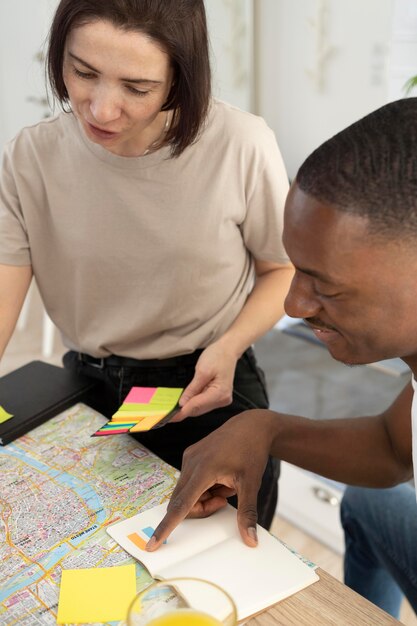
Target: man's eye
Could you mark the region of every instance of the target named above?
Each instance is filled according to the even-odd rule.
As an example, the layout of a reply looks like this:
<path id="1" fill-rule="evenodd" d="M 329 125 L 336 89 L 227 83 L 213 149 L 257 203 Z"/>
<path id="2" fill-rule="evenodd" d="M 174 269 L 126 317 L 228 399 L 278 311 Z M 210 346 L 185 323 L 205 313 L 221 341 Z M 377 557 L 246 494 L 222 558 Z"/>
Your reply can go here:
<path id="1" fill-rule="evenodd" d="M 317 296 L 318 295 L 323 298 L 328 299 L 339 297 L 340 293 L 329 293 L 317 292 Z"/>
<path id="2" fill-rule="evenodd" d="M 341 294 L 338 292 L 326 292 L 325 290 L 315 287 L 314 291 L 317 296 L 322 298 L 329 299 L 336 297 Z"/>

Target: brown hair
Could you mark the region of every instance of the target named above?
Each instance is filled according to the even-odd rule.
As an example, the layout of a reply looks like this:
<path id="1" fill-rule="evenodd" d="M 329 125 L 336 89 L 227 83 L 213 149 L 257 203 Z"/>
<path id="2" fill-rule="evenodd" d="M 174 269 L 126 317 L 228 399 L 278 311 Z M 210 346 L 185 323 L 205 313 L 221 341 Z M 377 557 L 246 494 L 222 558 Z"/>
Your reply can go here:
<path id="1" fill-rule="evenodd" d="M 53 94 L 63 107 L 69 100 L 63 77 L 63 64 L 65 44 L 70 31 L 77 26 L 98 20 L 107 20 L 117 27 L 130 31 L 137 31 L 145 34 L 160 44 L 170 57 L 174 76 L 172 87 L 162 110 L 174 109 L 174 122 L 166 135 L 166 141 L 170 144 L 172 156 L 177 156 L 196 139 L 207 114 L 211 92 L 211 75 L 209 58 L 207 24 L 203 0 L 61 0 L 56 11 L 50 30 L 47 57 L 47 72 Z"/>

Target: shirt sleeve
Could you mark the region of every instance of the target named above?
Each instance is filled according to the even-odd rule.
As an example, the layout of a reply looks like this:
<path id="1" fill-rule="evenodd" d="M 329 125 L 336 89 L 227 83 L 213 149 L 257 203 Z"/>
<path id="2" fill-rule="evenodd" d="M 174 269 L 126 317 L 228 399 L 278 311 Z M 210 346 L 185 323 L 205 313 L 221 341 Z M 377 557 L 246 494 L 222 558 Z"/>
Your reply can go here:
<path id="1" fill-rule="evenodd" d="M 245 219 L 242 225 L 242 231 L 245 244 L 255 259 L 286 264 L 289 260 L 282 242 L 284 209 L 285 202 L 289 187 L 289 182 L 283 159 L 273 132 L 262 119 L 262 126 L 251 148 L 251 152 L 248 156 L 246 182 L 246 197 L 247 209 Z"/>
<path id="2" fill-rule="evenodd" d="M 19 167 L 24 168 L 24 163 L 19 163 L 13 164 L 12 159 L 12 143 L 8 143 L 5 147 L 0 175 L 0 263 L 8 265 L 22 266 L 31 264 L 30 248 L 16 182 L 15 172 Z"/>

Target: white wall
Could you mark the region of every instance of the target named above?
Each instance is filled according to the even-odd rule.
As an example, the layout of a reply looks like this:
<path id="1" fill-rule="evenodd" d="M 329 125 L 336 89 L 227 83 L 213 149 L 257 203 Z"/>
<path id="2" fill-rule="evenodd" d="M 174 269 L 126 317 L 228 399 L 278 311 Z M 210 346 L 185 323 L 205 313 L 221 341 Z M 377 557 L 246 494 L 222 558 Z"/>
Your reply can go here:
<path id="1" fill-rule="evenodd" d="M 417 4 L 416 0 L 395 0 L 392 29 L 391 48 L 389 71 L 390 80 L 389 83 L 389 100 L 393 100 L 404 97 L 404 85 L 409 78 L 417 75 Z M 417 87 L 409 95 L 417 96 Z"/>
<path id="2" fill-rule="evenodd" d="M 46 37 L 52 7 L 56 4 L 57 0 L 1 0 L 0 7 L 0 152 L 5 141 L 13 137 L 22 126 L 36 122 L 43 116 L 46 109 L 42 103 L 29 101 L 29 98 L 42 99 L 45 95 L 43 67 L 35 57 L 42 49 L 42 45 Z"/>
<path id="3" fill-rule="evenodd" d="M 254 80 L 253 55 L 253 0 L 205 0 L 211 47 L 211 55 L 213 75 L 213 91 L 214 95 L 244 110 L 252 110 L 254 105 L 254 96 L 253 92 Z"/>
<path id="4" fill-rule="evenodd" d="M 355 120 L 388 101 L 388 56 L 394 0 L 257 0 L 257 82 L 258 88 L 257 109 L 275 131 L 290 177 L 294 176 L 303 159 L 325 139 Z"/>

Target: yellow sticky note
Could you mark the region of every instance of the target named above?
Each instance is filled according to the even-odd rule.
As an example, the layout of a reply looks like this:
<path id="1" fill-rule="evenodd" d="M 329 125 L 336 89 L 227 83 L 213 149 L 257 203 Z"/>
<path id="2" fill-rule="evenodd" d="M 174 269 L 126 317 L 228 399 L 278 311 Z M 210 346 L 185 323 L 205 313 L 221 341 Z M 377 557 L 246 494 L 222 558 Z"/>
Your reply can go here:
<path id="1" fill-rule="evenodd" d="M 0 407 L 0 424 L 4 422 L 13 417 L 13 415 L 9 413 L 1 406 Z"/>
<path id="2" fill-rule="evenodd" d="M 57 620 L 57 624 L 106 622 L 126 619 L 128 608 L 136 593 L 136 583 L 135 564 L 130 565 L 99 568 L 67 570 L 62 570 Z"/>

